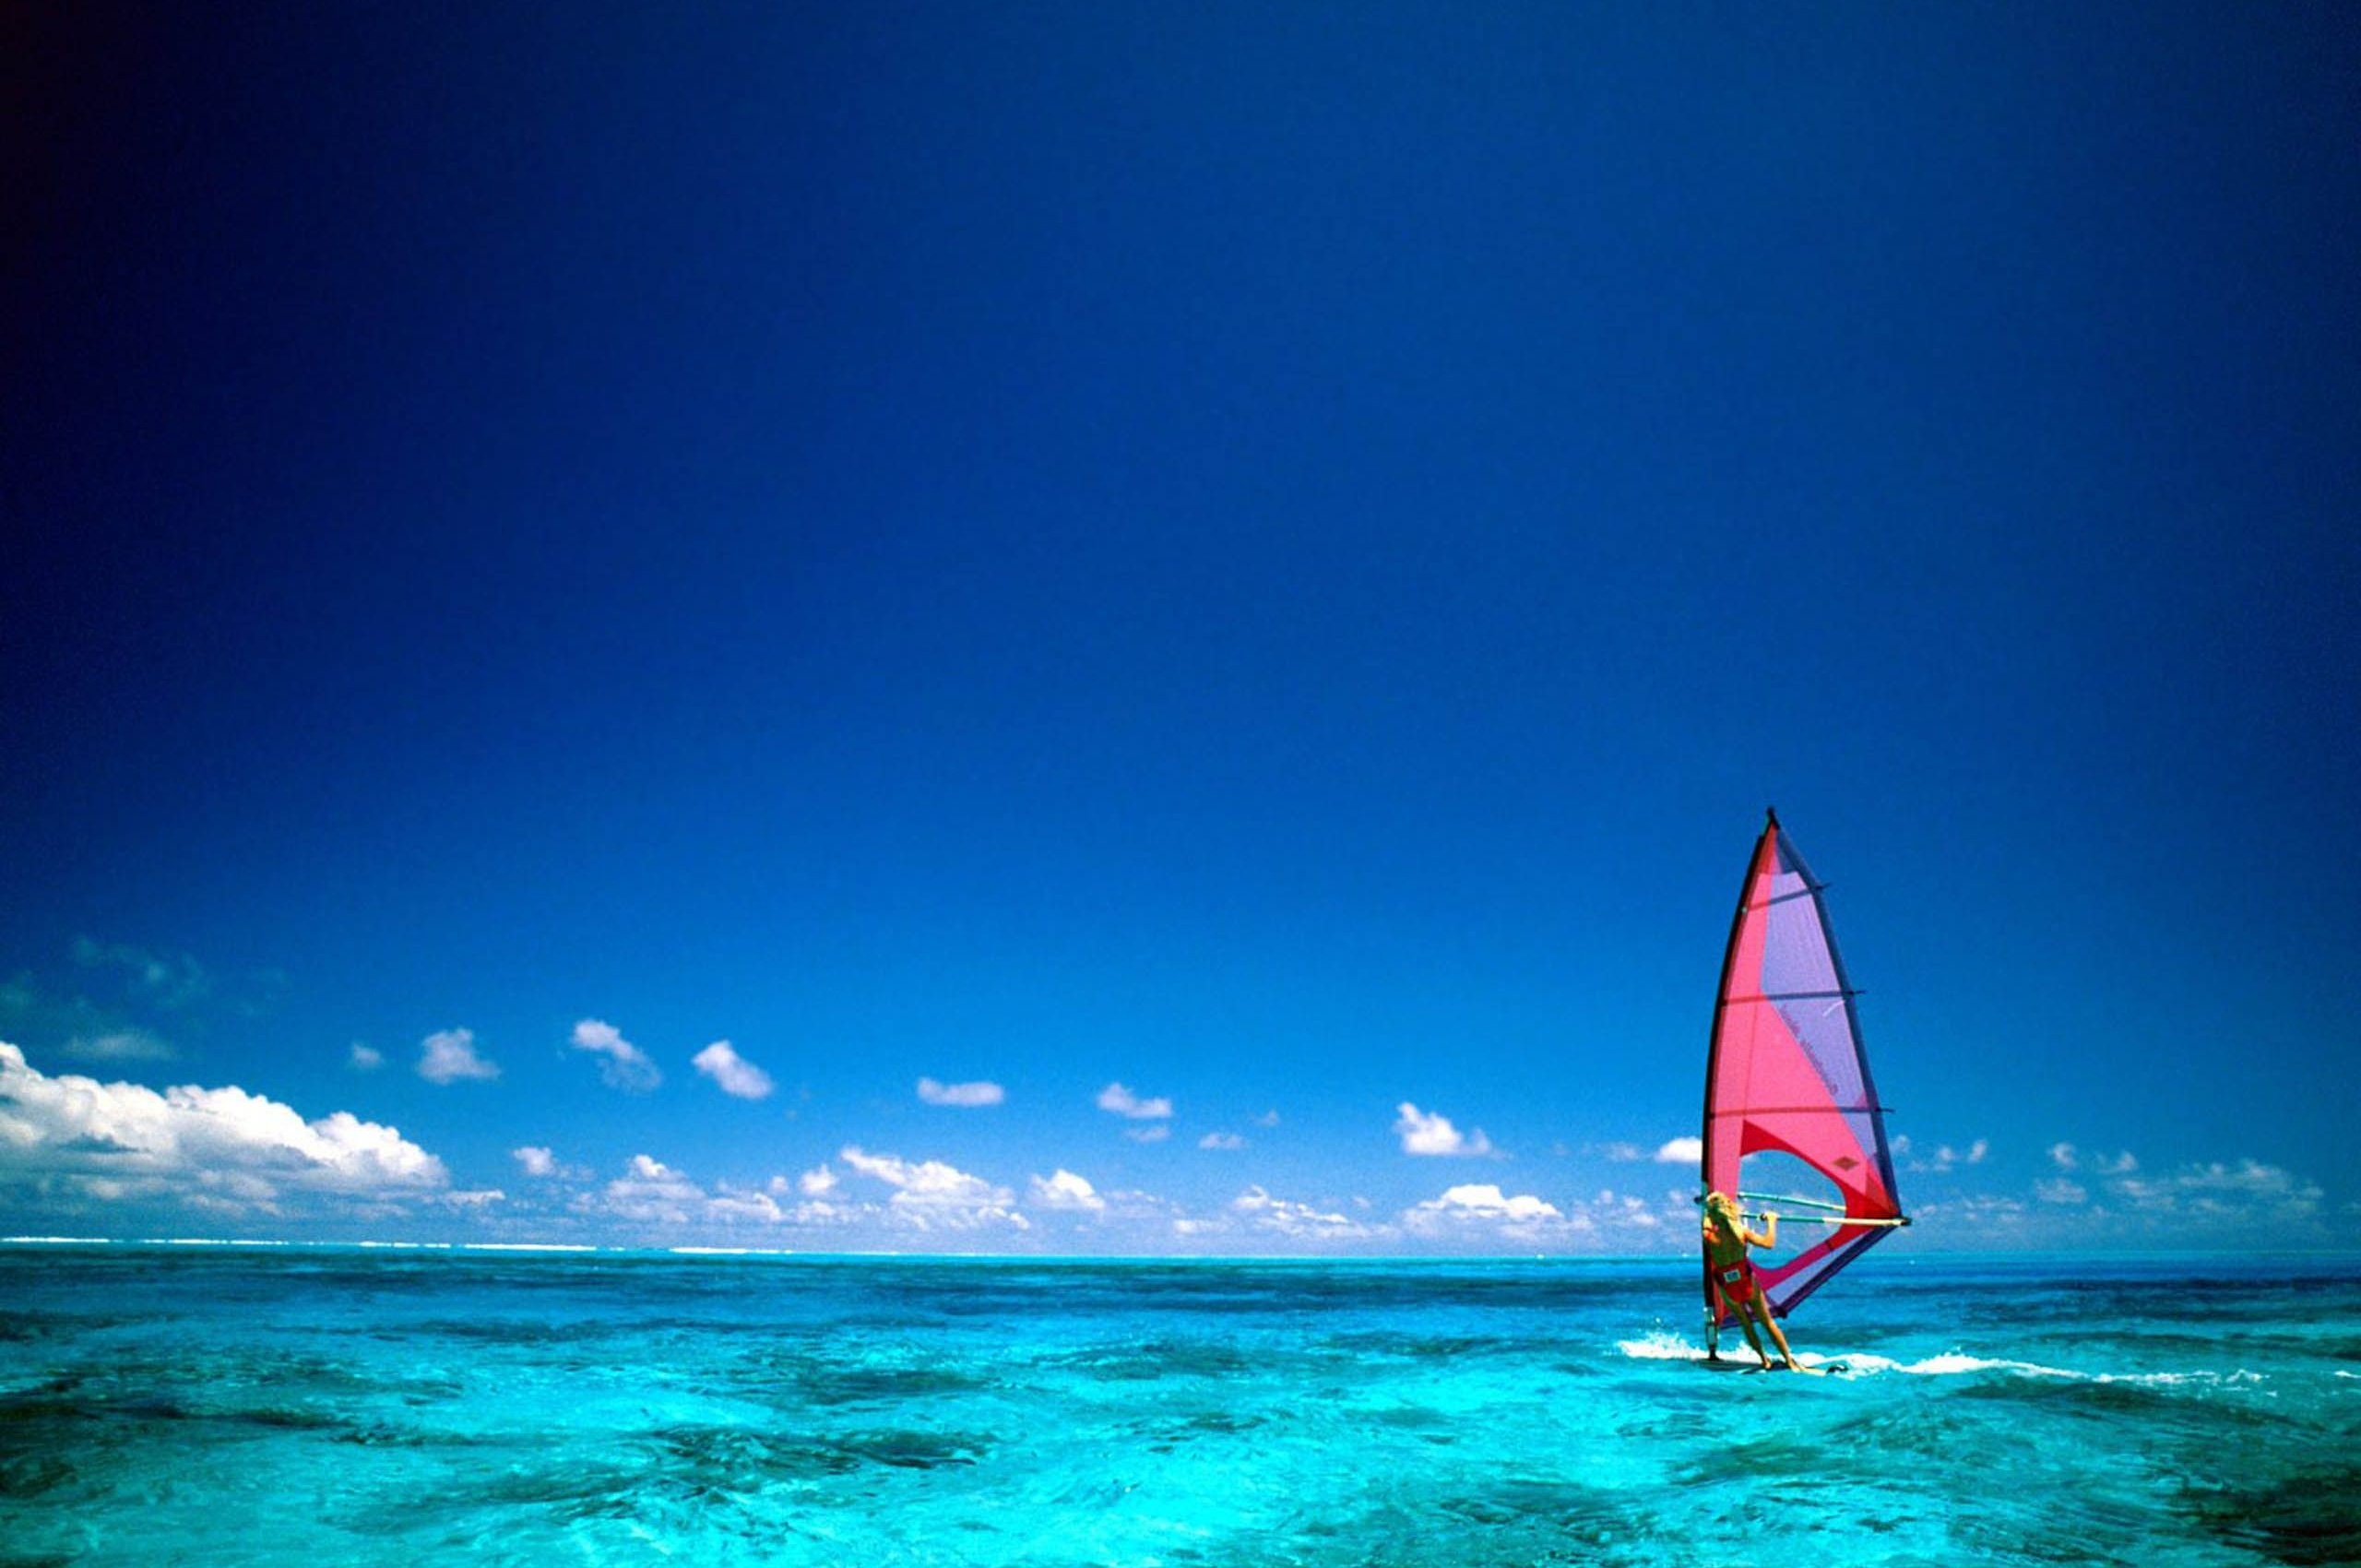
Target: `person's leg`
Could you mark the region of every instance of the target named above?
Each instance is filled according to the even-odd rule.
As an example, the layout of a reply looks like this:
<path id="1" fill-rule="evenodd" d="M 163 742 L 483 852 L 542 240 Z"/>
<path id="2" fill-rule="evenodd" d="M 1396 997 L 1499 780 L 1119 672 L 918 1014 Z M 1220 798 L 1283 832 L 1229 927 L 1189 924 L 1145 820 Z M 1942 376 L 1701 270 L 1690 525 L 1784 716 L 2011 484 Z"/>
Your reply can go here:
<path id="1" fill-rule="evenodd" d="M 1748 1305 L 1759 1315 L 1771 1338 L 1777 1346 L 1786 1365 L 1789 1370 L 1799 1370 L 1798 1365 L 1774 1314 L 1758 1289 L 1750 1298 Z M 1749 1330 L 1750 1342 L 1753 1341 L 1752 1332 Z M 1767 1355 L 1764 1363 L 1769 1366 Z"/>
<path id="2" fill-rule="evenodd" d="M 1723 1299 L 1745 1336 L 1750 1347 L 1767 1367 L 1770 1361 L 1756 1333 L 1750 1314 L 1752 1297 L 1734 1301 L 1726 1294 Z"/>

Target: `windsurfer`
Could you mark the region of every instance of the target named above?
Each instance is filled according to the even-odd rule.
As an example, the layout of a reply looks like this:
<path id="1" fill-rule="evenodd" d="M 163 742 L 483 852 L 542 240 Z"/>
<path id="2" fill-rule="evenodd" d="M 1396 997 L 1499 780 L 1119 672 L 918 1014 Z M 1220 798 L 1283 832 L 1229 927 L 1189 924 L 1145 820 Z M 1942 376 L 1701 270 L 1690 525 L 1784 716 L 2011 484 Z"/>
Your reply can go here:
<path id="1" fill-rule="evenodd" d="M 1764 1229 L 1759 1233 L 1747 1228 L 1738 1201 L 1726 1193 L 1713 1192 L 1704 1199 L 1702 1232 L 1708 1270 L 1720 1302 L 1736 1320 L 1767 1371 L 1774 1366 L 1756 1332 L 1757 1320 L 1776 1345 L 1786 1371 L 1801 1371 L 1758 1283 L 1748 1253 L 1749 1246 L 1776 1246 L 1777 1215 L 1764 1213 Z"/>

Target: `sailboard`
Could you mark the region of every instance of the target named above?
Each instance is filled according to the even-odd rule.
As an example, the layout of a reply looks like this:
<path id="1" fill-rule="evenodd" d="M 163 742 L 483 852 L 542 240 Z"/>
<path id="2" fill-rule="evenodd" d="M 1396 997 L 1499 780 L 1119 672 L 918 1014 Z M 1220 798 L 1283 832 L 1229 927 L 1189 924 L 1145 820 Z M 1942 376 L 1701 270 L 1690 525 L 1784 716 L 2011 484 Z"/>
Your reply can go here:
<path id="1" fill-rule="evenodd" d="M 1772 812 L 1752 852 L 1728 939 L 1715 1005 L 1705 1080 L 1701 1192 L 1732 1193 L 1751 1211 L 1775 1210 L 1785 1224 L 1826 1225 L 1829 1232 L 1787 1258 L 1756 1264 L 1756 1278 L 1773 1313 L 1783 1317 L 1907 1220 L 1901 1208 L 1883 1116 L 1860 1035 L 1852 987 L 1838 954 L 1819 883 Z M 1793 1174 L 1809 1178 L 1820 1195 L 1788 1195 L 1749 1188 L 1747 1179 L 1766 1164 L 1792 1173 L 1779 1184 L 1794 1187 Z M 1704 1291 L 1709 1348 L 1735 1317 L 1721 1306 L 1708 1269 Z"/>

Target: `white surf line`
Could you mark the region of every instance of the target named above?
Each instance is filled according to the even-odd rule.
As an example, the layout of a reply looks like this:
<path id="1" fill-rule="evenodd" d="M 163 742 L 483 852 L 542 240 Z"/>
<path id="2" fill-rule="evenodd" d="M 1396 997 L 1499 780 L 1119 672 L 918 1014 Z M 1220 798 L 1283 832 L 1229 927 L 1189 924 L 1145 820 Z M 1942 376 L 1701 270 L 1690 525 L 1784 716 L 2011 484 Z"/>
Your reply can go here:
<path id="1" fill-rule="evenodd" d="M 1797 1353 L 1797 1360 L 1808 1369 L 1841 1363 L 1857 1374 L 1891 1373 L 1912 1376 L 1941 1377 L 1992 1373 L 2082 1383 L 2163 1386 L 2196 1384 L 2243 1385 L 2264 1383 L 2264 1375 L 2242 1369 L 2231 1372 L 2091 1372 L 2013 1359 L 1984 1358 L 1955 1351 L 1907 1362 L 1871 1353 Z M 1669 1331 L 1659 1331 L 1639 1339 L 1618 1342 L 1620 1353 L 1633 1360 L 1700 1362 L 1709 1360 L 1704 1348 Z M 2341 1371 L 2337 1375 L 2348 1378 L 2361 1375 Z M 1722 1360 L 1743 1360 L 1725 1354 Z"/>
<path id="2" fill-rule="evenodd" d="M 84 1245 L 100 1246 L 120 1244 L 111 1238 L 56 1236 L 10 1236 L 0 1239 L 0 1244 L 48 1246 L 64 1245 Z"/>

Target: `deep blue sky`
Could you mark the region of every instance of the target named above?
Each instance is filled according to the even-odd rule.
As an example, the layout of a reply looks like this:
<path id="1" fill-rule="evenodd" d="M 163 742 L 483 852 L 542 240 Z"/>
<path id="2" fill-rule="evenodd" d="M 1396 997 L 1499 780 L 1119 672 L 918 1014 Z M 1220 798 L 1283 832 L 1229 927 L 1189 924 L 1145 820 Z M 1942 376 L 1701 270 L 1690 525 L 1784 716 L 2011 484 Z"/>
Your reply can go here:
<path id="1" fill-rule="evenodd" d="M 1693 1128 L 1720 944 L 1762 807 L 1773 802 L 1824 878 L 1905 1161 L 1923 1244 L 2318 1241 L 2361 1217 L 2350 1121 L 2361 873 L 2361 26 L 2341 6 L 1909 7 L 748 6 L 562 6 L 12 7 L 6 26 L 6 374 L 0 374 L 0 1030 L 40 1078 L 224 1089 L 400 1130 L 402 1171 L 43 1112 L 0 1158 L 0 1229 L 81 1233 L 247 1233 L 1157 1248 L 1673 1245 L 1690 1172 L 1643 1157 Z M 582 1019 L 610 1022 L 663 1073 L 653 1093 L 618 1093 L 568 1039 Z M 414 1072 L 426 1037 L 464 1028 L 500 1077 L 434 1084 Z M 1401 1103 L 1487 1134 L 1492 1157 L 1406 1153 Z M 1550 1204 L 1562 1229 L 1475 1210 L 1404 1214 L 1470 1183 Z M 777 1082 L 765 1099 L 726 1097 L 689 1059 L 720 1038 Z M 922 1105 L 918 1078 L 1000 1085 L 997 1107 Z M 773 1179 L 802 1223 L 727 1206 Z M 1094 1103 L 1117 1081 L 1172 1114 L 1127 1119 Z M 1064 1170 L 1108 1207 L 1031 1192 Z"/>

